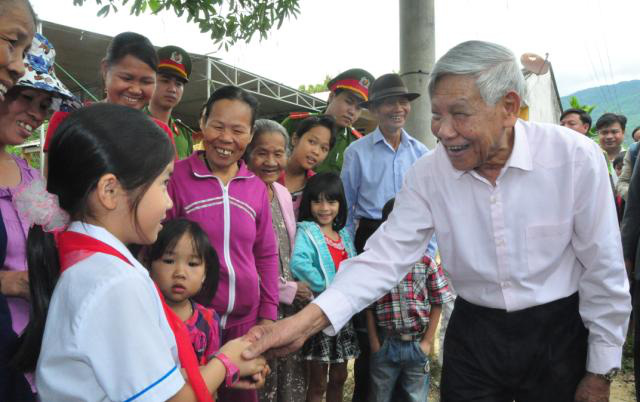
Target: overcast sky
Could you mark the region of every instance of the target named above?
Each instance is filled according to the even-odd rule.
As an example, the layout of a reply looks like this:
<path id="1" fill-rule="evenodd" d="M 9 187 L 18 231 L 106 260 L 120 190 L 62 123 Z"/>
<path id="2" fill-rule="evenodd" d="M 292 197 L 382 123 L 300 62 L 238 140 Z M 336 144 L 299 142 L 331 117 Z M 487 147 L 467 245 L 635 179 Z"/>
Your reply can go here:
<path id="1" fill-rule="evenodd" d="M 507 46 L 519 56 L 526 52 L 534 52 L 544 57 L 548 52 L 562 96 L 584 88 L 640 78 L 640 54 L 637 50 L 637 21 L 640 14 L 640 0 L 435 0 L 436 44 L 436 59 L 457 43 L 472 39 L 488 40 Z M 331 76 L 351 67 L 363 67 L 376 76 L 399 69 L 399 2 L 395 0 L 301 0 L 301 13 L 297 19 L 285 22 L 279 31 L 273 31 L 268 40 L 260 42 L 257 37 L 249 44 L 238 44 L 227 52 L 223 50 L 212 54 L 228 63 L 296 88 L 300 85 L 322 82 L 327 74 Z M 40 18 L 46 20 L 112 36 L 128 29 L 147 35 L 156 46 L 178 45 L 193 53 L 203 54 L 217 50 L 206 34 L 200 34 L 196 26 L 165 12 L 157 16 L 130 17 L 124 9 L 105 18 L 96 17 L 97 7 L 94 0 L 87 0 L 84 7 L 73 6 L 73 0 L 30 0 Z"/>

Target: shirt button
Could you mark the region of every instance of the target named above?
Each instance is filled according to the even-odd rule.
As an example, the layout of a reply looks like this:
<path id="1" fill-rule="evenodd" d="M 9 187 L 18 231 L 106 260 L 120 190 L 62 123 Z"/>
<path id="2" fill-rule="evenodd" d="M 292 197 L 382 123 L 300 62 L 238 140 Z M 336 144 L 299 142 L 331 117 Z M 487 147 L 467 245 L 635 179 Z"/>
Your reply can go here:
<path id="1" fill-rule="evenodd" d="M 490 202 L 493 204 L 497 203 L 496 202 L 496 198 L 495 196 L 491 196 L 490 198 Z"/>
<path id="2" fill-rule="evenodd" d="M 511 286 L 511 282 L 509 281 L 503 281 L 505 282 L 501 282 L 500 286 L 503 288 L 507 288 Z"/>

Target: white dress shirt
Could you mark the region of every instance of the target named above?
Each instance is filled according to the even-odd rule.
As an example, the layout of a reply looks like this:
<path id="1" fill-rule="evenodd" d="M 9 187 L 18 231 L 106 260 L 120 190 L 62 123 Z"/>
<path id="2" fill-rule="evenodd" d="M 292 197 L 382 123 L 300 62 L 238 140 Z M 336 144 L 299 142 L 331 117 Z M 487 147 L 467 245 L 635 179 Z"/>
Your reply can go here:
<path id="1" fill-rule="evenodd" d="M 174 335 L 166 319 L 158 293 L 146 269 L 136 260 L 122 243 L 104 228 L 74 221 L 68 230 L 88 235 L 104 242 L 116 249 L 134 265 L 129 265 L 117 257 L 101 253 L 97 253 L 69 267 L 60 277 L 55 287 L 49 308 L 40 355 L 36 371 L 36 382 L 40 398 L 44 401 L 164 401 L 176 394 L 186 383 L 181 375 Z"/>
<path id="2" fill-rule="evenodd" d="M 333 283 L 315 302 L 325 313 L 332 324 L 327 333 L 338 331 L 353 315 L 379 298 L 400 281 L 421 255 L 434 230 L 444 265 L 458 294 L 475 305 L 515 311 L 554 301 L 579 291 L 581 316 L 589 333 L 587 371 L 605 373 L 614 367 L 620 367 L 621 355 L 631 309 L 628 283 L 623 262 L 620 235 L 607 167 L 597 144 L 585 137 L 559 126 L 518 121 L 515 127 L 515 136 L 512 154 L 493 185 L 474 171 L 465 172 L 454 169 L 440 144 L 434 152 L 424 156 L 409 170 L 390 217 L 369 239 L 362 255 L 344 262 Z"/>

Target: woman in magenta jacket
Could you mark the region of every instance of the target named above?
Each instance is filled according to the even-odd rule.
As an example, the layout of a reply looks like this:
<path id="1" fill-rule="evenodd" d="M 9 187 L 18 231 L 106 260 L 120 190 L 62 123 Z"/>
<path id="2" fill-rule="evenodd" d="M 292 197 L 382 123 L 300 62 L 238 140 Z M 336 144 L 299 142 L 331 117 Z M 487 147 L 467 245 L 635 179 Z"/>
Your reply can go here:
<path id="1" fill-rule="evenodd" d="M 215 91 L 208 100 L 204 117 L 201 123 L 205 151 L 197 152 L 187 159 L 177 162 L 169 186 L 169 193 L 175 205 L 168 213 L 168 218 L 183 217 L 198 222 L 207 233 L 219 257 L 221 266 L 218 290 L 210 305 L 221 315 L 222 342 L 244 335 L 253 325 L 277 319 L 278 295 L 278 252 L 276 238 L 273 230 L 269 198 L 266 186 L 256 175 L 249 171 L 241 158 L 252 137 L 252 130 L 257 108 L 257 100 L 241 88 L 227 85 Z M 257 401 L 256 391 L 221 390 L 219 394 L 220 401 Z"/>

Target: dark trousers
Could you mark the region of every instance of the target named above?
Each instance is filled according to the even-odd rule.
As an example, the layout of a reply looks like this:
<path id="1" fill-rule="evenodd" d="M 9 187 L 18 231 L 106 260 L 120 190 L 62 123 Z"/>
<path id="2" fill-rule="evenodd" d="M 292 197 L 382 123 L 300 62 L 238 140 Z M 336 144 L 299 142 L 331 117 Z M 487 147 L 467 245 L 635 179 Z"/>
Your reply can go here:
<path id="1" fill-rule="evenodd" d="M 378 220 L 363 218 L 361 218 L 358 225 L 356 232 L 354 241 L 354 245 L 358 254 L 360 254 L 364 251 L 364 247 L 366 242 L 371 235 L 377 230 L 382 223 L 382 220 Z"/>
<path id="2" fill-rule="evenodd" d="M 0 294 L 0 401 L 35 401 L 35 398 L 27 381 L 23 373 L 18 372 L 11 367 L 9 363 L 17 347 L 18 339 L 12 328 L 12 322 L 8 305 L 4 296 Z"/>
<path id="3" fill-rule="evenodd" d="M 514 312 L 476 306 L 458 297 L 445 335 L 441 389 L 441 401 L 446 402 L 456 401 L 535 402 L 572 402 L 578 384 L 585 374 L 588 333 L 579 314 L 579 299 L 577 294 L 549 303 Z"/>
<path id="4" fill-rule="evenodd" d="M 640 401 L 640 280 L 635 280 L 633 287 L 633 311 L 632 318 L 634 325 L 633 355 L 634 357 L 634 372 L 636 395 L 636 401 Z"/>
<path id="5" fill-rule="evenodd" d="M 354 325 L 361 352 L 354 364 L 354 390 L 352 400 L 354 402 L 365 402 L 369 401 L 370 380 L 369 370 L 370 360 L 370 347 L 366 327 L 366 317 L 364 311 L 355 316 L 353 320 Z M 381 224 L 382 220 L 376 220 L 361 218 L 355 236 L 354 243 L 356 250 L 359 254 L 363 252 L 364 246 L 367 240 Z"/>

